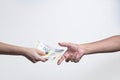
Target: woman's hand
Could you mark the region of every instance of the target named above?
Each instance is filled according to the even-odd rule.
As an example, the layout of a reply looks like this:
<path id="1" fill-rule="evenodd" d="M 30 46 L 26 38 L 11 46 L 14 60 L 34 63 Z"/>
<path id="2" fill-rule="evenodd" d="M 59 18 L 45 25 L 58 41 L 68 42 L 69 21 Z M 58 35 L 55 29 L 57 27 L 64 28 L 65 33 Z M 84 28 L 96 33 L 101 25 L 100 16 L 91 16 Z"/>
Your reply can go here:
<path id="1" fill-rule="evenodd" d="M 42 57 L 43 56 L 46 54 L 41 51 L 37 49 L 33 48 L 25 48 L 23 55 L 24 56 L 28 59 L 34 63 L 39 62 L 37 61 L 41 61 L 44 62 L 48 60 Z"/>

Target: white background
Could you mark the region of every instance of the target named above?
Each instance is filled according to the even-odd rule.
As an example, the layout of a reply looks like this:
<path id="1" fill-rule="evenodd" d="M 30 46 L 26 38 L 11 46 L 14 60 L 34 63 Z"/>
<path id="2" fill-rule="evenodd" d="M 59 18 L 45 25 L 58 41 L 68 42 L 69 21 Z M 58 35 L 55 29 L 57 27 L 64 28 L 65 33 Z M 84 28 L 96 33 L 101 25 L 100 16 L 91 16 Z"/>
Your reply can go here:
<path id="1" fill-rule="evenodd" d="M 120 28 L 119 24 L 120 18 L 119 12 L 120 13 L 119 7 L 120 3 L 119 0 L 0 0 L 0 41 L 17 45 L 29 47 L 35 47 L 37 40 L 39 40 L 53 46 L 58 46 L 57 43 L 62 41 L 63 42 L 85 43 L 103 39 L 111 36 L 120 34 Z M 1 55 L 0 58 L 0 80 L 120 80 L 120 52 L 115 52 L 117 53 L 105 54 L 100 54 L 94 55 L 84 56 L 79 63 L 62 63 L 62 65 L 58 66 L 57 67 L 56 61 L 49 61 L 45 63 L 39 62 L 35 64 L 31 63 L 30 61 L 23 57 L 19 56 L 9 56 Z"/>

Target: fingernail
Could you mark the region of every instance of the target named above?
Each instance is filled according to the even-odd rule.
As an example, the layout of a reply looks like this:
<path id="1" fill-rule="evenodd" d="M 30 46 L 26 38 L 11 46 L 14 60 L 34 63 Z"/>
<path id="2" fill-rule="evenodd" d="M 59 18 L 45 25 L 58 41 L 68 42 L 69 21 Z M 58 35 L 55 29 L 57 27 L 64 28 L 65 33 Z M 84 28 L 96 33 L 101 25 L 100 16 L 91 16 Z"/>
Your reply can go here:
<path id="1" fill-rule="evenodd" d="M 58 65 L 60 65 L 59 62 Z"/>
<path id="2" fill-rule="evenodd" d="M 60 65 L 59 61 L 58 63 L 57 61 L 57 65 Z"/>

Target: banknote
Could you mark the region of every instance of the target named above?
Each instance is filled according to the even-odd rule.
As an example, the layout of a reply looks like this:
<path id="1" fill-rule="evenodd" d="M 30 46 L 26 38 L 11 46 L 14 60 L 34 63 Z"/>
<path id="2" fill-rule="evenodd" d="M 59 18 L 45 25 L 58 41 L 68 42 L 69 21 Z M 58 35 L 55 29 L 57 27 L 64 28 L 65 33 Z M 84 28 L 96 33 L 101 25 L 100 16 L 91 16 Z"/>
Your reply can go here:
<path id="1" fill-rule="evenodd" d="M 40 42 L 39 41 L 37 45 L 37 49 L 38 49 L 42 51 L 47 55 L 43 56 L 41 56 L 48 59 L 49 60 L 54 60 L 58 59 L 62 56 L 65 51 L 65 49 L 59 48 L 54 48 L 44 43 Z"/>

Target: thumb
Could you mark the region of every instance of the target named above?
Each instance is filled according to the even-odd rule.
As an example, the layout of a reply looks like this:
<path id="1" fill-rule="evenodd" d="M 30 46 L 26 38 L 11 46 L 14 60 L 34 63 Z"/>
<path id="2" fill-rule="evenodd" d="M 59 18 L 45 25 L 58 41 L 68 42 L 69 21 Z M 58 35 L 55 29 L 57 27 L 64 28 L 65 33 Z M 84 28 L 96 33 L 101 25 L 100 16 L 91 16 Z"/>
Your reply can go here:
<path id="1" fill-rule="evenodd" d="M 45 56 L 46 54 L 46 53 L 37 49 L 37 53 L 41 56 Z"/>
<path id="2" fill-rule="evenodd" d="M 61 42 L 57 44 L 61 45 L 59 46 L 66 47 L 71 47 L 71 43 Z"/>

